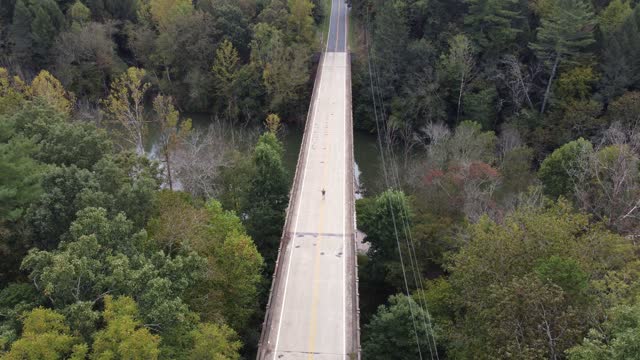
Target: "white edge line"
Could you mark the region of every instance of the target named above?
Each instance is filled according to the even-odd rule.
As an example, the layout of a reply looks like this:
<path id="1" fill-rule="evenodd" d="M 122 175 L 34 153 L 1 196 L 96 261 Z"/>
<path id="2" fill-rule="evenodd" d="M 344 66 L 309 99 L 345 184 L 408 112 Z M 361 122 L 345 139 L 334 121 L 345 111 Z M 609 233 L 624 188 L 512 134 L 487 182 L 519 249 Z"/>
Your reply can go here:
<path id="1" fill-rule="evenodd" d="M 348 252 L 347 247 L 348 243 L 346 233 L 346 222 L 345 217 L 346 213 L 345 209 L 347 205 L 347 186 L 349 173 L 348 169 L 349 163 L 347 153 L 346 145 L 348 133 L 347 128 L 347 106 L 346 102 L 347 90 L 347 79 L 346 68 L 343 68 L 343 72 L 345 76 L 344 88 L 345 92 L 343 99 L 344 101 L 344 130 L 343 143 L 345 167 L 345 182 L 343 182 L 343 206 L 342 208 L 343 212 L 342 216 L 343 226 L 343 244 L 343 255 L 342 259 L 343 265 L 343 300 L 342 298 L 343 306 L 343 346 L 344 358 L 347 359 L 346 340 L 347 339 L 346 332 L 346 288 L 347 284 L 346 277 L 346 263 L 345 259 Z M 345 57 L 345 66 L 346 64 L 346 55 Z"/>
<path id="2" fill-rule="evenodd" d="M 345 179 L 343 197 L 344 195 L 343 208 L 343 234 L 346 234 L 346 220 L 345 216 L 347 204 L 346 199 L 351 198 L 347 196 L 347 184 L 349 184 L 349 167 L 354 165 L 349 163 L 350 156 L 347 156 L 347 151 L 352 151 L 346 149 L 347 137 L 349 133 L 348 126 L 348 122 L 349 114 L 347 114 L 348 109 L 347 104 L 348 99 L 347 98 L 349 92 L 346 66 L 351 66 L 347 62 L 349 58 L 347 48 L 348 8 L 345 8 L 345 32 L 344 36 L 345 40 L 344 44 L 345 58 L 345 65 L 344 70 L 345 80 L 344 87 L 345 91 L 344 98 L 344 112 L 345 116 L 344 123 L 344 138 L 343 147 L 345 151 Z M 347 284 L 346 275 L 346 265 L 347 247 L 348 243 L 346 235 L 343 239 L 343 243 L 345 247 L 343 259 L 343 344 L 344 358 L 347 359 L 347 346 L 346 341 L 347 337 L 346 326 L 346 288 Z"/>
<path id="3" fill-rule="evenodd" d="M 334 52 L 339 52 L 340 49 L 339 44 L 340 30 L 340 18 L 342 7 L 341 5 L 344 0 L 337 0 L 338 4 L 337 20 L 336 31 L 336 42 L 334 48 Z"/>
<path id="4" fill-rule="evenodd" d="M 285 285 L 281 310 L 277 333 L 273 359 L 276 359 L 281 327 L 283 322 L 288 284 L 291 266 L 291 263 L 296 246 L 291 246 L 291 252 L 288 259 L 287 266 L 287 273 L 285 281 Z M 295 235 L 297 232 L 298 220 L 302 203 L 301 201 L 297 201 L 296 215 L 294 225 L 294 230 L 292 236 L 292 241 L 291 245 L 295 242 Z M 309 155 L 311 151 L 307 151 L 305 158 L 305 160 L 302 177 L 301 181 L 302 181 L 300 192 L 300 198 L 304 193 L 304 189 L 306 170 L 308 163 Z M 317 112 L 318 106 L 315 106 L 315 102 L 319 100 L 319 95 L 312 104 L 314 107 L 314 113 L 312 119 L 315 119 Z M 309 137 L 310 141 L 313 141 L 313 133 L 315 121 L 311 125 Z M 322 74 L 319 79 L 318 90 L 318 94 L 321 94 L 322 80 Z M 323 66 L 322 62 L 319 66 Z"/>
<path id="5" fill-rule="evenodd" d="M 344 25 L 345 23 L 344 40 L 345 38 L 344 45 L 344 52 L 347 53 L 348 53 L 348 27 L 349 13 L 349 9 L 345 4 L 345 18 Z"/>
<path id="6" fill-rule="evenodd" d="M 327 43 L 325 48 L 325 52 L 328 52 L 329 46 L 329 40 L 332 28 L 333 16 L 333 2 L 336 0 L 332 0 L 331 3 L 331 7 L 329 17 L 330 15 L 330 26 L 328 30 L 327 37 Z M 337 0 L 340 1 L 342 0 Z"/>

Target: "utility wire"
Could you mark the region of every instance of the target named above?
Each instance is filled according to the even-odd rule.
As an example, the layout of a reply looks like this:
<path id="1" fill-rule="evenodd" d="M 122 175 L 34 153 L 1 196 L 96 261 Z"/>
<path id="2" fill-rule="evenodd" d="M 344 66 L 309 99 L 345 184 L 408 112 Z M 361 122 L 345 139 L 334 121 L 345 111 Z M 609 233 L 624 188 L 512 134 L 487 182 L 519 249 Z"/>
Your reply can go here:
<path id="1" fill-rule="evenodd" d="M 366 41 L 369 78 L 372 97 L 374 108 L 374 114 L 377 132 L 377 138 L 380 151 L 383 168 L 383 173 L 387 188 L 391 188 L 388 171 L 385 158 L 385 149 L 382 143 L 380 122 L 378 116 L 376 96 L 374 89 L 374 85 L 371 62 L 371 55 L 369 41 Z M 414 332 L 416 338 L 416 342 L 420 359 L 423 360 L 422 351 L 420 343 L 420 339 L 418 334 L 412 300 L 411 300 L 404 262 L 401 249 L 398 232 L 396 220 L 391 199 L 387 198 L 389 210 L 392 216 L 392 221 L 394 228 L 394 233 L 396 240 L 402 270 L 405 289 L 407 294 Z M 367 22 L 367 30 L 370 30 L 369 13 L 367 8 L 366 20 Z M 431 351 L 431 343 L 429 342 L 430 353 Z M 433 353 L 431 357 L 433 360 Z"/>
<path id="2" fill-rule="evenodd" d="M 402 216 L 405 239 L 409 253 L 416 290 L 420 290 L 424 294 L 424 288 L 422 276 L 418 271 L 418 263 L 411 228 L 409 222 L 409 216 L 407 208 L 403 207 L 403 214 Z M 430 349 L 432 341 L 435 349 L 435 357 L 439 360 L 439 355 L 437 351 L 437 344 L 433 330 L 431 317 L 425 297 L 421 295 L 418 300 L 419 305 L 426 315 L 426 320 L 423 316 L 423 325 L 429 341 Z M 398 162 L 394 152 L 389 131 L 385 135 L 387 152 L 391 158 L 391 171 L 395 186 L 401 190 L 401 185 L 398 167 Z M 382 114 L 383 121 L 388 118 L 382 98 L 379 74 L 374 60 L 373 66 L 377 81 L 378 96 Z"/>
<path id="3" fill-rule="evenodd" d="M 370 47 L 367 41 L 367 49 L 369 72 L 376 124 L 385 180 L 387 187 L 394 187 L 401 189 L 399 173 L 396 157 L 392 148 L 390 132 L 384 127 L 385 145 L 383 148 L 381 132 L 382 128 L 379 123 L 377 106 L 380 106 L 382 122 L 386 122 L 387 116 L 382 96 L 379 72 L 375 62 L 372 65 Z M 418 262 L 411 229 L 409 222 L 409 215 L 406 207 L 402 207 L 400 217 L 402 221 L 404 236 L 409 254 L 410 264 L 416 289 L 421 291 L 424 296 L 424 289 L 423 280 L 418 268 Z M 422 318 L 422 324 L 425 330 L 429 347 L 431 358 L 439 359 L 436 340 L 432 325 L 432 321 L 426 300 L 423 295 L 418 298 L 418 304 L 426 316 Z M 410 296 L 405 271 L 400 244 L 397 233 L 397 227 L 395 223 L 395 215 L 391 206 L 390 207 L 396 233 L 396 239 L 401 262 L 407 295 Z M 385 151 L 387 157 L 390 161 L 392 184 L 389 184 L 388 175 L 389 171 L 386 168 Z M 372 71 L 375 75 L 375 79 L 377 91 L 377 97 L 374 90 Z M 367 9 L 367 29 L 370 30 L 369 13 Z M 414 331 L 417 330 L 414 323 Z M 419 347 L 420 347 L 418 339 L 417 341 Z M 412 312 L 412 320 L 414 321 Z"/>

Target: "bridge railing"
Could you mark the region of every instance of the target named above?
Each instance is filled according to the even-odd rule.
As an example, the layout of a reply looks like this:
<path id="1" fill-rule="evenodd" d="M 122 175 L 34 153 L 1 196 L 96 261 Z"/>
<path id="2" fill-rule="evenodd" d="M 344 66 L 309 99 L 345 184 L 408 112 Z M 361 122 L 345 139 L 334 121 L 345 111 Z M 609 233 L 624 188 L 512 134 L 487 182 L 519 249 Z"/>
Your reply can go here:
<path id="1" fill-rule="evenodd" d="M 257 360 L 266 359 L 268 347 L 266 343 L 268 341 L 271 329 L 271 324 L 273 316 L 271 309 L 273 298 L 274 289 L 278 289 L 280 285 L 281 274 L 284 270 L 284 267 L 281 263 L 284 258 L 283 249 L 286 249 L 287 245 L 291 238 L 290 223 L 293 213 L 297 207 L 297 201 L 301 178 L 301 173 L 305 166 L 307 149 L 310 136 L 313 116 L 319 89 L 319 80 L 321 76 L 324 57 L 324 53 L 321 52 L 316 73 L 310 106 L 307 114 L 303 136 L 292 185 L 289 196 L 289 203 L 286 209 L 284 226 L 279 247 L 267 303 L 265 314 L 265 319 L 262 325 L 262 330 L 258 345 Z"/>
<path id="2" fill-rule="evenodd" d="M 352 296 L 351 303 L 353 308 L 352 315 L 353 327 L 353 347 L 352 352 L 357 360 L 361 360 L 360 336 L 361 332 L 359 318 L 360 318 L 359 299 L 359 283 L 357 253 L 357 225 L 355 205 L 355 186 L 356 180 L 354 170 L 355 159 L 354 161 L 353 130 L 352 92 L 351 75 L 351 56 L 348 50 L 346 63 L 347 65 L 347 107 L 346 122 L 347 132 L 346 136 L 347 140 L 347 155 L 348 171 L 347 175 L 350 199 L 348 200 L 351 207 L 351 213 L 353 217 L 353 221 L 351 234 L 352 248 L 354 253 L 351 257 L 353 264 L 349 264 L 354 273 L 355 283 L 355 289 L 351 292 Z"/>

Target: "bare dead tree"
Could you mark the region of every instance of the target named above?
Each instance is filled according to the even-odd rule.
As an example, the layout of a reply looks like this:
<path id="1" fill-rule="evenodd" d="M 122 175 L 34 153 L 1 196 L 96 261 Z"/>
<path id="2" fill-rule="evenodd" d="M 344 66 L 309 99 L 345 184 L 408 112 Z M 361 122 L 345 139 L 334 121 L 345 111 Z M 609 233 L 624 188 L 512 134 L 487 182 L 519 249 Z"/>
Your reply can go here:
<path id="1" fill-rule="evenodd" d="M 524 144 L 519 132 L 515 127 L 507 125 L 503 125 L 498 140 L 498 145 L 499 159 L 503 160 L 506 154 L 515 149 L 522 147 Z"/>
<path id="2" fill-rule="evenodd" d="M 478 162 L 464 165 L 460 172 L 462 184 L 463 208 L 464 213 L 471 222 L 477 222 L 483 215 L 487 215 L 494 220 L 499 216 L 499 211 L 494 200 L 494 194 L 500 182 L 500 178 L 497 171 L 487 164 Z"/>
<path id="3" fill-rule="evenodd" d="M 625 127 L 618 123 L 614 123 L 603 135 L 601 141 L 591 153 L 577 159 L 570 174 L 574 187 L 575 198 L 581 208 L 590 212 L 618 231 L 627 234 L 637 232 L 640 228 L 640 172 L 638 171 L 640 163 L 640 129 L 634 126 Z"/>
<path id="4" fill-rule="evenodd" d="M 235 149 L 242 148 L 245 143 L 254 143 L 259 131 L 252 131 L 248 129 L 242 130 L 242 135 L 236 130 L 221 121 L 216 121 L 205 130 L 193 130 L 180 146 L 174 157 L 174 170 L 178 181 L 182 189 L 197 197 L 208 198 L 216 196 L 220 190 L 216 181 L 221 169 L 231 164 L 230 153 Z"/>
<path id="5" fill-rule="evenodd" d="M 524 102 L 526 102 L 530 109 L 534 111 L 534 106 L 529 94 L 533 85 L 533 81 L 532 80 L 539 71 L 539 69 L 535 68 L 530 72 L 523 71 L 522 66 L 516 57 L 512 55 L 505 55 L 501 61 L 501 64 L 505 66 L 505 71 L 497 76 L 502 80 L 509 90 L 511 94 L 511 99 L 514 106 L 519 110 Z"/>
<path id="6" fill-rule="evenodd" d="M 439 168 L 443 168 L 446 164 L 448 157 L 447 145 L 451 137 L 451 131 L 444 123 L 440 122 L 434 123 L 430 122 L 421 129 L 421 130 L 425 135 L 427 142 L 426 148 L 429 161 Z"/>

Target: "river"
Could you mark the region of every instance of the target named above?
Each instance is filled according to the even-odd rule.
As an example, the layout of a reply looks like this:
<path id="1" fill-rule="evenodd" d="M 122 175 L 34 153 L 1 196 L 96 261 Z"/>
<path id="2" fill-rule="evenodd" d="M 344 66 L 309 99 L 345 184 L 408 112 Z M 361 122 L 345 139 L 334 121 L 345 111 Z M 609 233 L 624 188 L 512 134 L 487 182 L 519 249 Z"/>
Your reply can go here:
<path id="1" fill-rule="evenodd" d="M 362 131 L 354 131 L 354 152 L 355 162 L 354 166 L 358 181 L 358 186 L 360 190 L 356 198 L 360 198 L 360 193 L 369 196 L 377 194 L 384 188 L 381 179 L 382 172 L 379 153 L 376 141 L 376 136 Z M 286 125 L 281 138 L 285 150 L 283 161 L 288 172 L 292 177 L 295 170 L 304 130 L 303 126 L 295 125 Z M 150 127 L 145 150 L 150 157 L 156 159 L 158 158 L 158 150 L 159 132 L 157 126 Z M 212 122 L 210 114 L 194 113 L 196 114 L 185 114 L 185 118 L 192 118 L 193 131 L 204 131 Z M 240 137 L 245 131 L 249 139 L 253 137 L 248 135 L 255 130 L 238 128 L 237 128 Z"/>

